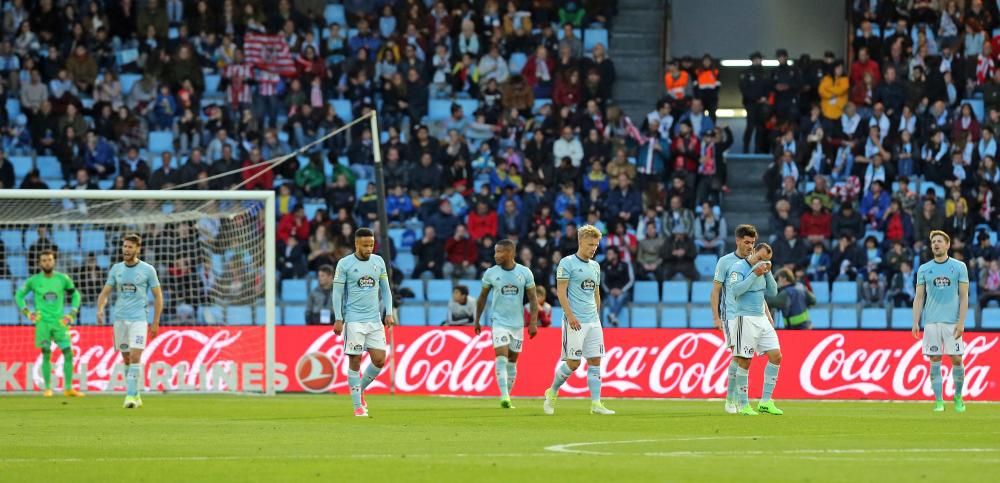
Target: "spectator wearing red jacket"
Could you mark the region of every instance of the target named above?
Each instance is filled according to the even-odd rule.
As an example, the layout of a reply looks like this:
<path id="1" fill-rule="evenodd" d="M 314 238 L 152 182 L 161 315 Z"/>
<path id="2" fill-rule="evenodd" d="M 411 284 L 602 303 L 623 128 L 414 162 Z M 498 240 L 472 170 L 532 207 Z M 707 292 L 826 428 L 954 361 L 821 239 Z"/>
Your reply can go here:
<path id="1" fill-rule="evenodd" d="M 800 219 L 800 232 L 801 236 L 807 239 L 810 245 L 819 242 L 825 243 L 830 239 L 832 232 L 832 216 L 823 206 L 821 199 L 815 197 L 811 199 L 810 206 L 811 210 L 803 214 Z"/>
<path id="2" fill-rule="evenodd" d="M 679 133 L 674 139 L 672 143 L 671 150 L 674 156 L 674 161 L 672 169 L 675 173 L 686 173 L 685 177 L 693 178 L 698 166 L 700 155 L 700 141 L 693 133 L 690 122 L 685 121 L 680 124 Z"/>
<path id="3" fill-rule="evenodd" d="M 477 273 L 476 263 L 479 254 L 477 244 L 469 238 L 467 229 L 465 225 L 460 224 L 455 227 L 454 235 L 445 242 L 445 262 L 443 266 L 443 274 L 445 278 L 470 279 L 476 277 Z"/>
<path id="4" fill-rule="evenodd" d="M 556 106 L 561 107 L 566 106 L 575 107 L 580 104 L 582 92 L 581 85 L 579 79 L 579 71 L 575 69 L 564 72 L 560 74 L 555 84 L 555 89 L 553 99 Z"/>
<path id="5" fill-rule="evenodd" d="M 310 224 L 305 215 L 305 211 L 303 206 L 300 205 L 295 207 L 293 211 L 284 215 L 279 222 L 276 236 L 278 241 L 283 245 L 288 243 L 289 238 L 294 237 L 300 242 L 307 242 L 310 234 Z"/>
<path id="6" fill-rule="evenodd" d="M 546 300 L 546 288 L 540 285 L 536 285 L 535 289 L 536 293 L 538 309 L 538 314 L 537 327 L 550 327 L 552 323 L 552 307 Z M 525 304 L 524 313 L 525 327 L 529 327 L 531 318 L 530 309 L 530 304 Z"/>
<path id="7" fill-rule="evenodd" d="M 251 151 L 248 159 L 242 163 L 242 167 L 246 169 L 241 172 L 242 180 L 247 183 L 242 187 L 247 190 L 273 190 L 274 173 L 269 164 L 261 164 L 255 167 L 250 167 L 263 162 L 260 149 L 255 146 Z"/>
<path id="8" fill-rule="evenodd" d="M 551 96 L 553 83 L 555 76 L 555 63 L 548 55 L 547 49 L 542 45 L 536 48 L 536 53 L 528 58 L 524 66 L 521 74 L 525 80 L 533 89 L 535 98 L 548 98 Z"/>
<path id="9" fill-rule="evenodd" d="M 496 210 L 490 209 L 486 202 L 481 201 L 476 204 L 475 211 L 469 213 L 467 217 L 468 230 L 470 237 L 474 240 L 479 240 L 488 235 L 494 238 L 497 236 L 498 223 Z"/>
<path id="10" fill-rule="evenodd" d="M 881 81 L 881 74 L 879 66 L 876 62 L 869 57 L 869 53 L 867 47 L 863 47 L 858 50 L 857 60 L 852 64 L 850 72 L 850 82 L 852 86 L 862 82 L 865 73 L 870 73 L 872 77 L 872 85 L 877 86 Z"/>

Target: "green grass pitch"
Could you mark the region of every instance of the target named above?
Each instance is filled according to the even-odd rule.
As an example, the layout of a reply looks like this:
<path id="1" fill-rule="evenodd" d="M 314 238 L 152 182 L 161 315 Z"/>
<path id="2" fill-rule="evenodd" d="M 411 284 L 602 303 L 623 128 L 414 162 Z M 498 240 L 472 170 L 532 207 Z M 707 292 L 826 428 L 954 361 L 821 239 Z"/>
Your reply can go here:
<path id="1" fill-rule="evenodd" d="M 17 396 L 0 398 L 0 481 L 303 481 L 554 482 L 737 481 L 744 482 L 823 481 L 992 481 L 1000 471 L 1000 405 L 970 403 L 966 414 L 932 412 L 930 403 L 783 402 L 784 416 L 742 417 L 724 414 L 722 401 L 607 400 L 605 405 L 619 412 L 614 416 L 590 416 L 588 400 L 560 398 L 555 416 L 542 415 L 540 399 L 515 399 L 516 410 L 502 410 L 495 399 L 370 396 L 371 418 L 354 418 L 347 396 L 277 396 L 146 395 L 141 410 L 121 409 L 122 397 L 93 396 L 82 399 Z"/>

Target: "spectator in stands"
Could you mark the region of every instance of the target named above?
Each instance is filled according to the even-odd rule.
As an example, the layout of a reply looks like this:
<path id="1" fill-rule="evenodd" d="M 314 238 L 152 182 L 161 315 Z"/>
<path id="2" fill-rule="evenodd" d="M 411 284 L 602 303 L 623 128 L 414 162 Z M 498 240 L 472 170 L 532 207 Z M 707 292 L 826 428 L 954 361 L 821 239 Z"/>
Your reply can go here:
<path id="1" fill-rule="evenodd" d="M 682 115 L 675 126 L 675 134 L 679 134 L 681 128 L 685 123 L 689 123 L 692 128 L 692 134 L 699 139 L 715 129 L 713 118 L 705 114 L 705 109 L 701 99 L 691 98 L 690 108 L 686 113 Z"/>
<path id="2" fill-rule="evenodd" d="M 536 284 L 536 295 L 538 302 L 538 327 L 550 327 L 552 323 L 552 306 L 546 301 L 547 295 L 546 287 Z M 530 304 L 525 304 L 525 322 L 527 325 L 530 321 Z"/>
<path id="3" fill-rule="evenodd" d="M 694 133 L 690 121 L 678 122 L 678 131 L 672 142 L 670 151 L 673 156 L 672 167 L 674 173 L 674 177 L 682 176 L 688 186 L 693 186 L 701 154 L 701 146 L 700 141 Z"/>
<path id="4" fill-rule="evenodd" d="M 562 129 L 562 134 L 560 138 L 553 143 L 552 154 L 554 158 L 560 160 L 566 157 L 570 158 L 571 164 L 574 168 L 580 168 L 583 157 L 583 148 L 579 139 L 575 136 L 571 127 L 567 126 Z"/>
<path id="5" fill-rule="evenodd" d="M 476 303 L 475 299 L 469 297 L 469 288 L 464 285 L 455 285 L 452 290 L 452 297 L 448 305 L 447 320 L 440 325 L 457 326 L 465 326 L 472 325 L 475 318 L 476 307 Z"/>
<path id="6" fill-rule="evenodd" d="M 446 278 L 459 279 L 468 279 L 475 278 L 477 272 L 477 268 L 475 264 L 478 258 L 478 250 L 474 241 L 470 239 L 465 225 L 460 224 L 455 227 L 453 236 L 444 241 L 445 261 L 443 265 L 443 273 Z"/>
<path id="7" fill-rule="evenodd" d="M 521 73 L 528 85 L 532 87 L 535 98 L 550 98 L 555 77 L 555 62 L 549 56 L 549 52 L 544 45 L 539 45 L 536 49 L 534 54 L 528 58 Z"/>
<path id="8" fill-rule="evenodd" d="M 430 272 L 434 278 L 443 278 L 442 268 L 444 263 L 444 257 L 445 253 L 443 241 L 437 235 L 434 226 L 425 224 L 422 238 L 413 244 L 411 251 L 416 256 L 416 263 L 412 276 L 416 278 L 423 276 L 425 272 Z"/>
<path id="9" fill-rule="evenodd" d="M 824 207 L 820 197 L 812 197 L 809 204 L 810 210 L 802 215 L 800 219 L 800 224 L 801 234 L 809 244 L 824 243 L 832 236 L 832 216 Z"/>
<path id="10" fill-rule="evenodd" d="M 287 241 L 279 246 L 278 253 L 278 263 L 281 279 L 292 278 L 301 278 L 305 276 L 308 270 L 305 249 L 297 236 L 289 236 Z"/>
<path id="11" fill-rule="evenodd" d="M 615 187 L 608 195 L 605 206 L 610 216 L 616 217 L 628 225 L 629 228 L 635 228 L 638 219 L 641 213 L 642 203 L 641 196 L 637 189 L 632 186 L 630 179 L 626 174 L 622 173 L 617 176 L 617 182 Z"/>
<path id="12" fill-rule="evenodd" d="M 892 281 L 889 290 L 888 295 L 894 307 L 911 307 L 915 293 L 915 275 L 912 269 L 912 256 L 907 260 L 901 261 L 899 271 L 892 276 Z"/>
<path id="13" fill-rule="evenodd" d="M 759 52 L 755 52 L 749 56 L 753 65 L 740 74 L 739 84 L 743 105 L 747 112 L 747 127 L 744 132 L 743 141 L 743 151 L 749 153 L 766 152 L 767 138 L 764 125 L 769 113 L 768 97 L 771 89 L 771 83 L 762 66 L 762 56 Z M 755 146 L 750 145 L 750 139 L 755 139 Z"/>
<path id="14" fill-rule="evenodd" d="M 660 279 L 666 281 L 672 280 L 677 274 L 681 274 L 686 280 L 691 281 L 697 280 L 699 276 L 694 263 L 697 250 L 694 244 L 686 232 L 682 231 L 673 231 L 670 238 L 663 246 L 660 255 L 663 262 L 662 268 L 663 274 Z"/>
<path id="15" fill-rule="evenodd" d="M 332 319 L 332 312 L 331 297 L 334 273 L 334 266 L 329 264 L 324 264 L 319 267 L 317 273 L 318 284 L 308 295 L 306 303 L 306 318 L 305 322 L 307 325 L 330 324 Z"/>
<path id="16" fill-rule="evenodd" d="M 838 238 L 838 243 L 831 255 L 830 274 L 830 280 L 841 280 L 846 278 L 852 281 L 856 279 L 859 267 L 863 265 L 860 259 L 861 255 L 856 246 L 854 237 L 848 233 L 844 233 Z"/>
<path id="17" fill-rule="evenodd" d="M 661 225 L 665 237 L 669 236 L 675 233 L 683 233 L 691 237 L 694 232 L 694 217 L 693 213 L 682 205 L 682 198 L 678 195 L 673 195 L 670 200 L 670 209 L 664 213 Z"/>
<path id="18" fill-rule="evenodd" d="M 923 247 L 929 240 L 930 231 L 943 229 L 945 225 L 944 215 L 937 207 L 934 201 L 930 200 L 924 200 L 922 211 L 916 217 L 914 221 L 914 232 L 915 244 L 918 249 Z"/>
<path id="19" fill-rule="evenodd" d="M 806 241 L 800 238 L 798 231 L 794 225 L 785 225 L 782 237 L 774 242 L 772 261 L 775 266 L 782 267 L 797 266 L 802 265 L 806 262 L 810 250 Z"/>
<path id="20" fill-rule="evenodd" d="M 294 208 L 292 212 L 282 217 L 278 225 L 276 238 L 281 244 L 287 245 L 293 237 L 303 243 L 307 242 L 309 238 L 310 228 L 309 222 L 305 216 L 305 211 L 303 206 L 299 205 Z"/>
<path id="21" fill-rule="evenodd" d="M 789 215 L 797 220 L 800 217 L 805 205 L 804 196 L 798 191 L 796 179 L 792 176 L 783 176 L 781 187 L 776 191 L 773 197 L 775 201 L 783 200 L 788 202 L 789 206 Z M 794 163 L 794 161 L 789 162 Z"/>
<path id="22" fill-rule="evenodd" d="M 890 197 L 883 189 L 883 182 L 877 180 L 872 182 L 870 188 L 866 193 L 860 204 L 860 212 L 867 223 L 877 224 L 884 216 L 890 205 Z"/>
<path id="23" fill-rule="evenodd" d="M 636 258 L 638 273 L 638 278 L 645 280 L 652 280 L 661 281 L 660 278 L 663 274 L 661 270 L 661 264 L 662 260 L 660 256 L 665 240 L 659 233 L 655 223 L 650 222 L 643 225 L 645 230 L 644 237 L 638 241 L 638 248 Z"/>
<path id="24" fill-rule="evenodd" d="M 704 202 L 701 206 L 701 214 L 694 223 L 694 243 L 698 247 L 699 253 L 705 253 L 716 254 L 721 257 L 724 254 L 726 246 L 725 238 L 727 235 L 728 231 L 725 219 L 716 217 L 714 210 L 708 202 Z"/>
<path id="25" fill-rule="evenodd" d="M 161 167 L 152 172 L 148 177 L 149 181 L 148 185 L 150 189 L 157 190 L 179 184 L 180 180 L 180 173 L 178 169 L 173 166 L 173 157 L 171 152 L 166 151 L 161 154 Z"/>
<path id="26" fill-rule="evenodd" d="M 631 290 L 634 284 L 635 276 L 631 263 L 624 262 L 620 257 L 618 247 L 607 247 L 604 261 L 601 265 L 602 275 L 601 280 L 603 297 L 605 297 L 608 313 L 608 321 L 617 328 L 622 310 L 631 298 Z"/>
<path id="27" fill-rule="evenodd" d="M 317 270 L 323 266 L 336 264 L 335 244 L 329 233 L 328 228 L 325 224 L 320 223 L 315 229 L 314 233 L 308 238 L 308 253 L 307 262 L 310 270 Z"/>
<path id="28" fill-rule="evenodd" d="M 994 259 L 989 262 L 988 267 L 985 267 L 981 270 L 979 278 L 979 285 L 981 292 L 979 296 L 979 302 L 980 308 L 986 308 L 990 303 L 995 301 L 1000 303 L 1000 261 Z"/>
<path id="29" fill-rule="evenodd" d="M 865 282 L 861 286 L 861 300 L 863 308 L 879 308 L 884 306 L 886 295 L 886 286 L 885 282 L 877 271 L 869 271 Z"/>
<path id="30" fill-rule="evenodd" d="M 805 267 L 805 272 L 811 281 L 822 282 L 826 282 L 828 278 L 828 273 L 831 261 L 830 257 L 826 250 L 824 243 L 820 242 L 815 242 L 812 247 L 812 251 L 808 258 L 804 263 Z"/>
<path id="31" fill-rule="evenodd" d="M 684 106 L 691 93 L 692 88 L 689 74 L 686 70 L 681 70 L 676 59 L 670 59 L 667 64 L 667 69 L 664 78 L 665 91 L 676 109 L 677 108 Z"/>

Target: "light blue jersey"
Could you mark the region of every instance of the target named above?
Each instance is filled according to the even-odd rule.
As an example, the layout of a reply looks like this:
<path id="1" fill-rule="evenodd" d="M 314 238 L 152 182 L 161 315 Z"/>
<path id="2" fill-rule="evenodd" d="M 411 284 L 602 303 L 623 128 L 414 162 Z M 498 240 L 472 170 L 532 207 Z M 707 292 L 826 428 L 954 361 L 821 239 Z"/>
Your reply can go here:
<path id="1" fill-rule="evenodd" d="M 335 320 L 342 320 L 347 323 L 381 322 L 379 299 L 379 291 L 382 296 L 382 302 L 385 306 L 387 314 L 392 312 L 392 300 L 386 267 L 383 259 L 378 255 L 373 254 L 366 260 L 360 260 L 354 253 L 338 261 L 334 277 L 334 285 L 332 291 L 332 303 L 334 310 Z"/>
<path id="2" fill-rule="evenodd" d="M 719 259 L 716 265 L 713 281 L 720 283 L 721 287 L 719 301 L 719 311 L 720 319 L 724 321 L 729 320 L 727 309 L 726 284 L 726 278 L 733 264 L 743 259 L 737 255 L 735 251 L 726 255 Z"/>
<path id="3" fill-rule="evenodd" d="M 744 259 L 732 264 L 728 272 L 725 285 L 726 291 L 726 303 L 729 319 L 741 316 L 765 316 L 764 301 L 765 293 L 770 296 L 777 295 L 777 285 L 770 271 L 763 276 L 756 275 L 753 270 L 760 262 L 751 267 L 748 261 Z"/>
<path id="4" fill-rule="evenodd" d="M 584 261 L 575 254 L 561 259 L 558 265 L 556 276 L 557 280 L 568 280 L 567 296 L 572 312 L 581 324 L 589 323 L 594 324 L 600 324 L 599 316 L 595 298 L 595 291 L 599 290 L 601 276 L 599 264 L 595 260 Z"/>
<path id="5" fill-rule="evenodd" d="M 149 264 L 140 260 L 134 265 L 130 266 L 123 262 L 116 263 L 111 267 L 106 285 L 111 287 L 115 295 L 115 299 L 111 312 L 111 322 L 122 321 L 147 321 L 148 300 L 147 295 L 149 290 L 160 286 L 155 268 Z"/>
<path id="6" fill-rule="evenodd" d="M 518 329 L 524 327 L 524 298 L 526 291 L 535 287 L 533 275 L 528 268 L 520 264 L 516 264 L 513 269 L 507 270 L 498 265 L 492 267 L 485 272 L 482 279 L 483 286 L 490 286 L 492 295 L 492 302 L 490 308 L 490 320 L 492 326 L 513 329 Z"/>
<path id="7" fill-rule="evenodd" d="M 926 296 L 922 314 L 922 324 L 937 323 L 943 323 L 954 324 L 958 322 L 960 299 L 959 284 L 969 284 L 967 265 L 951 257 L 944 262 L 929 261 L 918 268 L 916 285 L 925 285 Z"/>

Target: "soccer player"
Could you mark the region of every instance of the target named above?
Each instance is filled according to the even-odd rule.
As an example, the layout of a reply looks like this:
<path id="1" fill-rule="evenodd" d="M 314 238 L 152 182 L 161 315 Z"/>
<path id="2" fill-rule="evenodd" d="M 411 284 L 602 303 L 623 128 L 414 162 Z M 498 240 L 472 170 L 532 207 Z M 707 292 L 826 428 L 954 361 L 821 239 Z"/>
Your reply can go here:
<path id="1" fill-rule="evenodd" d="M 128 234 L 123 237 L 122 246 L 123 261 L 113 265 L 97 302 L 97 318 L 99 325 L 104 323 L 104 311 L 111 295 L 116 294 L 111 313 L 115 346 L 121 353 L 126 369 L 126 384 L 127 392 L 123 407 L 127 409 L 138 408 L 142 406 L 140 391 L 144 386 L 144 373 L 142 365 L 142 353 L 146 346 L 148 340 L 155 338 L 158 332 L 163 303 L 162 291 L 155 268 L 151 265 L 138 259 L 141 249 L 141 237 L 136 234 Z M 154 301 L 152 327 L 148 326 L 147 317 L 148 311 L 147 292 L 153 293 Z"/>
<path id="2" fill-rule="evenodd" d="M 387 345 L 379 308 L 379 293 L 385 308 L 385 324 L 390 327 L 394 323 L 391 291 L 385 262 L 380 256 L 373 254 L 375 243 L 374 232 L 366 227 L 355 230 L 355 252 L 339 260 L 335 271 L 332 300 L 335 319 L 334 332 L 344 336 L 345 352 L 349 358 L 348 382 L 356 417 L 368 417 L 367 406 L 363 398 L 363 392 L 377 377 L 385 364 Z M 366 350 L 372 361 L 361 376 L 360 371 L 362 355 Z"/>
<path id="3" fill-rule="evenodd" d="M 68 326 L 74 323 L 79 312 L 81 297 L 69 275 L 54 271 L 56 256 L 53 250 L 43 250 L 39 255 L 38 262 L 41 272 L 32 276 L 16 291 L 15 301 L 22 314 L 35 325 L 35 343 L 42 353 L 42 371 L 45 387 L 43 395 L 50 398 L 53 394 L 51 380 L 51 346 L 54 341 L 63 354 L 64 395 L 70 397 L 81 397 L 85 394 L 72 388 L 73 368 L 73 356 Z M 26 307 L 25 297 L 29 291 L 33 293 L 35 312 Z M 67 294 L 71 296 L 72 307 L 70 313 L 64 313 L 65 298 Z"/>
<path id="4" fill-rule="evenodd" d="M 729 312 L 726 307 L 725 281 L 730 268 L 735 263 L 748 257 L 752 252 L 757 236 L 757 229 L 752 225 L 744 224 L 738 226 L 735 231 L 736 250 L 724 256 L 718 260 L 715 270 L 710 302 L 713 314 L 714 327 L 722 331 L 724 336 L 725 346 L 732 351 L 732 342 L 729 338 Z M 736 404 L 736 386 L 735 381 L 738 365 L 734 357 L 729 366 L 727 374 L 727 392 L 725 408 L 727 413 L 734 414 L 738 411 Z"/>
<path id="5" fill-rule="evenodd" d="M 938 229 L 930 233 L 931 250 L 934 257 L 933 262 L 922 264 L 917 271 L 916 292 L 913 303 L 913 322 L 912 333 L 915 338 L 920 338 L 920 323 L 923 322 L 923 352 L 930 360 L 930 371 L 931 383 L 935 397 L 934 412 L 944 411 L 941 364 L 943 354 L 950 356 L 952 363 L 952 373 L 955 389 L 954 400 L 956 413 L 966 410 L 962 397 L 965 373 L 963 363 L 965 344 L 963 337 L 965 320 L 968 309 L 969 279 L 967 265 L 949 256 L 950 236 Z"/>
<path id="6" fill-rule="evenodd" d="M 765 293 L 770 296 L 777 295 L 777 285 L 770 271 L 772 250 L 768 244 L 762 243 L 755 247 L 751 256 L 732 265 L 727 275 L 726 288 L 727 299 L 726 308 L 732 315 L 729 320 L 736 319 L 729 327 L 734 359 L 737 363 L 736 386 L 737 403 L 740 415 L 758 415 L 749 405 L 748 386 L 749 369 L 754 353 L 766 354 L 769 360 L 765 372 L 763 392 L 757 411 L 780 416 L 784 412 L 777 408 L 771 397 L 776 383 L 782 356 L 773 323 L 767 316 L 767 308 L 764 302 Z"/>
<path id="7" fill-rule="evenodd" d="M 593 259 L 602 237 L 601 231 L 592 225 L 584 225 L 578 229 L 578 250 L 576 254 L 562 258 L 557 269 L 557 294 L 564 313 L 562 325 L 562 347 L 561 356 L 563 363 L 558 366 L 552 385 L 545 392 L 543 407 L 545 414 L 553 415 L 559 388 L 579 366 L 581 358 L 586 359 L 588 366 L 587 377 L 591 398 L 591 414 L 612 415 L 616 413 L 605 407 L 600 400 L 601 388 L 601 364 L 605 349 L 599 309 L 601 304 L 600 293 L 600 265 Z"/>
<path id="8" fill-rule="evenodd" d="M 492 327 L 492 339 L 496 357 L 495 373 L 501 396 L 500 406 L 506 409 L 513 408 L 509 395 L 516 376 L 516 364 L 523 345 L 524 322 L 523 301 L 526 293 L 530 304 L 530 321 L 528 325 L 528 336 L 533 339 L 537 333 L 538 309 L 533 274 L 528 268 L 515 262 L 515 244 L 512 240 L 504 239 L 496 242 L 494 258 L 496 265 L 485 271 L 482 280 L 482 289 L 477 301 L 474 329 L 477 336 L 481 331 L 480 318 L 485 309 L 489 294 L 493 291 L 490 319 Z"/>

